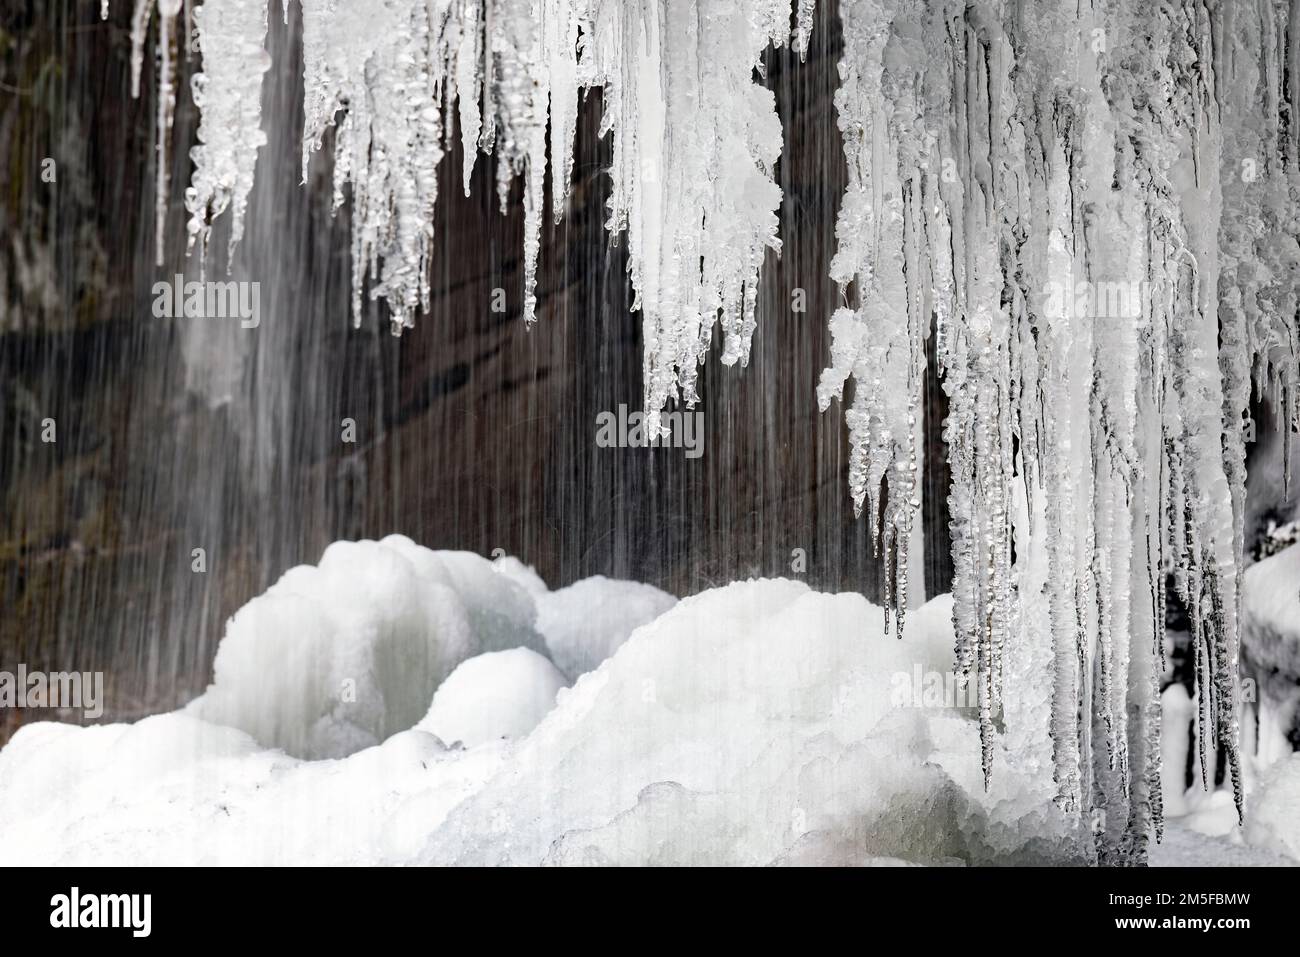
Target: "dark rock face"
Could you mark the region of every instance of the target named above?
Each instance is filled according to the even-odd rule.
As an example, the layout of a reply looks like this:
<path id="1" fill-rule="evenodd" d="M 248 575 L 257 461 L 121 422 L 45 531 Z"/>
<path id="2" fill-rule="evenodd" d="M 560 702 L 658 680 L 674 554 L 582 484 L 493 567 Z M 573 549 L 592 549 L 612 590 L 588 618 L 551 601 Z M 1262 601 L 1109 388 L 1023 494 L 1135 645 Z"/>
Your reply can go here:
<path id="1" fill-rule="evenodd" d="M 847 440 L 839 406 L 819 414 L 814 391 L 830 345 L 825 324 L 839 297 L 827 274 L 845 169 L 832 100 L 839 43 L 835 4 L 820 5 L 809 60 L 769 51 L 765 81 L 776 91 L 786 141 L 780 164 L 782 252 L 764 265 L 759 322 L 748 369 L 724 368 L 713 357 L 702 372 L 703 455 L 692 460 L 682 449 L 598 448 L 597 415 L 641 406 L 641 338 L 623 255 L 604 229 L 609 143 L 598 140 L 599 93 L 584 102 L 571 199 L 563 220 L 544 233 L 535 327 L 522 323 L 522 207 L 497 210 L 491 159 L 480 157 L 470 198 L 462 195 L 458 151 L 442 161 L 431 311 L 397 339 L 373 302 L 358 329 L 351 326 L 347 207 L 331 217 L 329 144 L 300 187 L 301 82 L 295 5 L 288 30 L 271 16 L 273 68 L 263 93 L 269 143 L 260 156 L 245 240 L 230 263 L 230 277 L 260 282 L 262 323 L 253 331 L 209 321 L 153 318 L 151 283 L 185 270 L 183 201 L 195 121 L 185 65 L 175 133 L 167 266 L 155 270 L 152 243 L 152 68 L 146 69 L 140 101 L 130 99 L 126 8 L 116 3 L 108 25 L 86 4 L 30 2 L 4 19 L 5 82 L 25 86 L 54 61 L 43 108 L 29 94 L 4 92 L 0 162 L 11 188 L 0 208 L 5 243 L 0 321 L 0 665 L 107 671 L 111 717 L 166 706 L 203 688 L 226 616 L 294 564 L 315 561 L 330 540 L 402 533 L 429 547 L 511 553 L 534 565 L 553 588 L 595 573 L 645 580 L 680 595 L 748 576 L 803 576 L 813 587 L 880 595 L 880 569 L 846 492 Z M 945 408 L 940 388 L 931 382 L 925 492 L 928 594 L 948 589 L 945 478 L 938 424 Z M 48 141 L 64 144 L 57 190 L 39 190 L 39 162 Z M 45 417 L 57 421 L 57 443 L 40 441 Z M 203 548 L 207 571 L 192 571 L 195 548 Z M 795 288 L 805 291 L 806 312 L 792 310 Z M 355 442 L 342 441 L 346 418 L 355 421 Z M 795 569 L 795 548 L 806 554 L 806 571 Z M 208 271 L 225 274 L 224 252 Z M 499 288 L 506 311 L 491 308 Z"/>

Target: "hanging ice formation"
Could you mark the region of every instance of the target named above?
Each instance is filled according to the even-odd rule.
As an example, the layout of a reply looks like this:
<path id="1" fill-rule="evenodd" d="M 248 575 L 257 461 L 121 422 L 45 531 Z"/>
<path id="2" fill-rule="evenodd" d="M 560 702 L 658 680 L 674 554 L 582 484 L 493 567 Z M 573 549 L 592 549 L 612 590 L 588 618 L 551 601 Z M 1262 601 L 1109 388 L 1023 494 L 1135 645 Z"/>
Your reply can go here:
<path id="1" fill-rule="evenodd" d="M 143 53 L 152 15 L 157 7 L 159 24 L 156 49 L 158 61 L 158 92 L 155 122 L 155 237 L 156 265 L 163 265 L 167 198 L 170 194 L 170 156 L 168 151 L 173 125 L 176 92 L 177 20 L 181 13 L 183 0 L 136 0 L 132 18 L 131 37 L 132 41 L 131 72 L 132 94 L 138 98 L 143 67 Z M 107 20 L 110 10 L 109 0 L 100 0 L 100 18 Z M 186 25 L 186 41 L 192 30 Z M 188 51 L 190 45 L 186 42 L 181 45 Z"/>
<path id="2" fill-rule="evenodd" d="M 840 0 L 845 42 L 837 104 L 849 171 L 832 277 L 855 288 L 857 305 L 836 311 L 832 361 L 819 390 L 823 408 L 852 376 L 850 488 L 891 547 L 904 550 L 915 494 L 914 411 L 931 316 L 950 414 L 945 426 L 952 476 L 950 499 L 958 662 L 978 684 L 987 777 L 995 715 L 1048 725 L 1060 804 L 1093 811 L 1104 859 L 1141 858 L 1150 827 L 1160 828 L 1158 687 L 1164 620 L 1164 578 L 1170 573 L 1194 624 L 1203 748 L 1223 747 L 1239 811 L 1242 798 L 1236 722 L 1237 602 L 1250 390 L 1269 390 L 1294 422 L 1297 378 L 1297 254 L 1300 124 L 1294 119 L 1300 76 L 1300 2 L 1213 5 L 1196 0 L 1147 4 L 999 3 Z M 1033 702 L 1033 656 L 1007 654 L 1016 631 L 1051 643 L 1051 701 Z M 899 590 L 906 588 L 905 555 L 894 559 Z"/>
<path id="3" fill-rule="evenodd" d="M 1296 423 L 1300 162 L 1300 0 L 1010 3 L 987 0 L 839 0 L 844 45 L 836 103 L 849 173 L 831 270 L 847 302 L 832 315 L 833 353 L 817 394 L 825 409 L 851 378 L 849 490 L 884 549 L 899 629 L 908 588 L 906 550 L 917 505 L 917 412 L 930 334 L 951 410 L 944 428 L 951 468 L 950 509 L 958 663 L 978 685 L 985 774 L 989 775 L 996 721 L 1028 762 L 1051 766 L 1061 808 L 1093 819 L 1103 860 L 1142 860 L 1149 831 L 1160 829 L 1158 684 L 1163 658 L 1164 580 L 1170 575 L 1193 620 L 1203 748 L 1223 747 L 1240 808 L 1235 683 L 1245 448 L 1251 392 L 1267 392 Z M 754 325 L 758 270 L 767 248 L 778 248 L 774 167 L 783 143 L 773 97 L 753 76 L 768 43 L 807 50 L 814 0 L 302 0 L 306 97 L 303 166 L 335 125 L 335 204 L 351 184 L 354 317 L 359 322 L 364 291 L 385 301 L 397 332 L 426 307 L 437 167 L 458 127 L 467 192 L 478 151 L 496 152 L 500 202 L 521 176 L 525 210 L 524 318 L 532 322 L 547 168 L 554 216 L 565 210 L 580 92 L 603 88 L 602 134 L 613 138 L 608 230 L 628 240 L 630 273 L 645 330 L 645 408 L 655 416 L 669 400 L 694 403 L 696 370 L 720 321 L 724 363 L 745 362 Z M 188 204 L 191 242 L 204 248 L 211 217 L 233 206 L 235 240 L 252 178 L 266 25 L 266 0 L 208 0 L 194 15 L 204 65 L 193 86 L 203 117 Z M 160 75 L 166 85 L 179 0 L 161 0 Z M 152 0 L 138 0 L 134 31 L 137 71 Z M 171 118 L 166 104 L 159 108 L 160 153 Z"/>
<path id="4" fill-rule="evenodd" d="M 335 202 L 341 204 L 351 184 L 354 321 L 360 322 L 363 293 L 385 300 L 396 333 L 428 307 L 428 270 L 438 166 L 457 125 L 462 142 L 466 192 L 479 151 L 497 154 L 498 195 L 504 207 L 514 178 L 522 177 L 525 214 L 523 315 L 530 323 L 535 317 L 535 287 L 548 164 L 553 214 L 559 219 L 566 205 L 580 92 L 598 85 L 604 92 L 603 132 L 614 139 L 608 229 L 628 241 L 629 269 L 645 331 L 645 405 L 655 419 L 669 400 L 694 405 L 696 373 L 717 323 L 723 334 L 722 362 L 746 364 L 755 321 L 758 272 L 767 248 L 779 248 L 776 213 L 781 194 L 771 175 L 782 146 L 773 93 L 753 80 L 763 49 L 790 40 L 804 52 L 811 28 L 814 0 L 798 0 L 793 34 L 788 0 L 301 0 L 305 81 L 304 169 L 329 128 L 335 125 Z M 204 249 L 212 217 L 233 206 L 232 240 L 237 242 L 261 133 L 258 90 L 265 67 L 266 0 L 211 0 L 192 9 L 204 66 L 192 84 L 203 116 L 192 184 L 186 194 L 191 244 Z M 165 171 L 178 0 L 159 0 L 160 113 L 159 170 Z M 153 0 L 136 0 L 134 62 L 138 68 Z M 161 231 L 168 184 L 160 171 L 158 220 Z"/>

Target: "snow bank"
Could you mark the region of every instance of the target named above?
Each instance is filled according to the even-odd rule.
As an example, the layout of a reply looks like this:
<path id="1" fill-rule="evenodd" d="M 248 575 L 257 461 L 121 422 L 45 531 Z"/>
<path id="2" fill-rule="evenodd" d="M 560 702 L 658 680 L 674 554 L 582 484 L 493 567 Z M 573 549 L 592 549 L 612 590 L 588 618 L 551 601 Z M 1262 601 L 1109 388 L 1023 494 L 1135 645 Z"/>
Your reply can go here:
<path id="1" fill-rule="evenodd" d="M 42 722 L 21 728 L 0 753 L 0 862 L 51 865 L 348 865 L 402 863 L 454 805 L 483 784 L 499 764 L 503 751 L 491 745 L 468 752 L 444 750 L 435 737 L 415 730 L 397 734 L 383 744 L 338 760 L 303 761 L 263 748 L 242 731 L 212 725 L 181 712 L 150 717 L 135 724 L 83 728 Z"/>
<path id="2" fill-rule="evenodd" d="M 215 659 L 213 685 L 188 710 L 199 719 L 244 730 L 263 745 L 306 758 L 340 757 L 377 744 L 396 732 L 412 728 L 428 710 L 434 691 L 460 662 L 480 653 L 522 646 L 542 651 L 545 643 L 533 628 L 535 610 L 530 596 L 510 578 L 496 573 L 490 561 L 471 553 L 428 550 L 401 536 L 389 536 L 381 541 L 337 542 L 327 548 L 318 566 L 293 567 L 265 593 L 249 602 L 231 618 Z"/>
<path id="3" fill-rule="evenodd" d="M 545 582 L 533 567 L 510 555 L 501 555 L 493 560 L 492 565 L 493 569 L 521 586 L 529 595 L 535 597 L 547 594 L 549 589 Z"/>
<path id="4" fill-rule="evenodd" d="M 793 581 L 742 582 L 688 599 L 634 634 L 609 660 L 560 693 L 554 709 L 522 741 L 497 740 L 501 726 L 448 732 L 445 722 L 490 723 L 491 706 L 471 700 L 512 686 L 542 697 L 559 679 L 538 656 L 524 651 L 472 658 L 443 683 L 422 726 L 485 743 L 449 750 L 424 730 L 403 731 L 345 758 L 303 761 L 259 744 L 252 735 L 180 712 L 129 724 L 87 728 L 38 723 L 22 728 L 0 753 L 0 863 L 184 863 L 839 864 L 1064 863 L 1082 860 L 1081 846 L 1051 802 L 1050 784 L 1023 774 L 999 746 L 991 791 L 983 792 L 978 731 L 968 712 L 909 693 L 925 676 L 948 673 L 952 657 L 951 601 L 938 598 L 912 615 L 904 639 L 882 634 L 883 612 L 857 595 L 824 595 Z M 421 621 L 433 594 L 448 605 L 462 590 L 434 582 L 438 555 L 421 564 L 392 546 L 368 544 L 392 575 L 407 562 L 421 593 L 383 591 L 383 568 L 349 592 L 392 602 L 392 621 Z M 300 671 L 277 675 L 282 696 L 318 700 L 323 679 L 302 656 Z M 247 695 L 245 721 L 274 729 L 284 706 L 279 696 Z M 236 692 L 238 680 L 262 681 L 263 670 L 230 666 L 239 656 L 227 655 L 218 683 Z M 517 699 L 496 716 L 512 722 L 525 710 Z M 284 635 L 258 631 L 268 645 L 295 644 Z M 444 661 L 435 630 L 430 660 Z M 379 599 L 356 619 L 371 623 Z M 331 629 L 327 641 L 354 648 Z"/>
<path id="5" fill-rule="evenodd" d="M 544 636 L 550 656 L 560 670 L 572 679 L 594 669 L 617 650 L 637 628 L 652 621 L 676 604 L 676 597 L 647 584 L 595 576 L 558 590 L 535 595 L 538 611 L 537 628 Z"/>
<path id="6" fill-rule="evenodd" d="M 601 575 L 593 576 L 552 592 L 533 567 L 512 556 L 504 555 L 494 559 L 493 566 L 496 571 L 522 587 L 534 600 L 537 611 L 536 628 L 543 636 L 550 659 L 571 680 L 595 668 L 621 646 L 636 628 L 649 623 L 677 603 L 676 597 L 651 585 L 634 581 L 611 579 Z"/>
<path id="7" fill-rule="evenodd" d="M 476 656 L 460 664 L 437 690 L 428 713 L 416 728 L 435 735 L 448 744 L 460 743 L 468 747 L 505 737 L 525 737 L 554 706 L 557 692 L 567 684 L 565 678 L 548 659 L 525 647 Z"/>
<path id="8" fill-rule="evenodd" d="M 1249 845 L 1283 852 L 1300 862 L 1300 753 L 1294 753 L 1289 758 L 1276 762 L 1264 777 L 1250 806 L 1246 824 L 1246 840 Z"/>
<path id="9" fill-rule="evenodd" d="M 905 640 L 882 634 L 883 613 L 860 596 L 815 594 L 801 583 L 779 580 L 738 583 L 688 599 L 636 633 L 612 658 L 560 696 L 560 703 L 489 783 L 454 811 L 418 856 L 423 863 L 502 864 L 667 864 L 866 863 L 879 856 L 921 863 L 1059 862 L 1078 859 L 1079 850 L 1046 795 L 1000 755 L 991 793 L 983 794 L 977 727 L 954 709 L 899 706 L 897 688 L 917 675 L 950 671 L 952 658 L 951 601 L 940 598 L 911 619 Z"/>
<path id="10" fill-rule="evenodd" d="M 1242 674 L 1256 681 L 1258 730 L 1256 741 L 1256 764 L 1262 768 L 1293 753 L 1287 736 L 1295 721 L 1300 695 L 1300 545 L 1294 545 L 1248 568 L 1242 578 Z"/>
<path id="11" fill-rule="evenodd" d="M 1204 833 L 1189 827 L 1182 820 L 1166 819 L 1163 840 L 1158 844 L 1152 842 L 1149 846 L 1149 867 L 1226 867 L 1297 866 L 1297 860 L 1278 853 L 1274 847 L 1258 847 L 1242 843 L 1240 838 L 1208 836 Z M 1235 820 L 1235 810 L 1229 798 L 1229 811 Z"/>

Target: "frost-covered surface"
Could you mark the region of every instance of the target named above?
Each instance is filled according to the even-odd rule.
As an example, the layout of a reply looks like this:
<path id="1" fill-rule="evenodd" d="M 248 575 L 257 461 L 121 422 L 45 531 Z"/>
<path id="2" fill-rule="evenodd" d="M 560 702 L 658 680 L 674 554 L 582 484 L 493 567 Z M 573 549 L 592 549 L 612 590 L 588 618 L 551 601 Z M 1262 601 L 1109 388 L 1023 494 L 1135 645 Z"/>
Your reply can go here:
<path id="1" fill-rule="evenodd" d="M 1293 754 L 1274 765 L 1262 781 L 1256 800 L 1252 802 L 1250 817 L 1247 826 L 1247 841 L 1253 845 L 1275 849 L 1300 862 L 1300 754 Z"/>
<path id="2" fill-rule="evenodd" d="M 994 715 L 1002 705 L 1005 651 L 1024 623 L 1050 641 L 1054 660 L 1035 679 L 1051 685 L 1050 727 L 1058 795 L 1064 807 L 1106 811 L 1102 853 L 1109 859 L 1141 858 L 1148 834 L 1160 821 L 1157 684 L 1164 573 L 1168 567 L 1192 618 L 1203 748 L 1224 747 L 1237 802 L 1243 794 L 1234 690 L 1238 653 L 1237 613 L 1251 388 L 1270 391 L 1292 420 L 1296 382 L 1297 172 L 1293 96 L 1277 45 L 1294 27 L 1295 5 L 993 3 L 841 0 L 845 50 L 836 102 L 850 171 L 831 276 L 857 295 L 834 315 L 832 363 L 820 387 L 824 406 L 852 376 L 850 487 L 856 502 L 867 501 L 903 587 L 914 484 L 918 375 L 931 314 L 935 315 L 936 355 L 951 404 L 946 426 L 953 485 L 950 497 L 959 662 L 979 680 L 987 771 Z M 883 482 L 889 509 L 877 513 Z"/>
<path id="3" fill-rule="evenodd" d="M 419 857 L 423 862 L 492 863 L 759 864 L 791 859 L 841 864 L 886 856 L 921 863 L 1080 860 L 1082 853 L 1042 784 L 1011 769 L 984 795 L 975 723 L 953 710 L 895 706 L 898 675 L 951 671 L 951 602 L 940 598 L 919 612 L 907 642 L 880 632 L 882 614 L 857 595 L 818 595 L 800 583 L 780 580 L 739 583 L 687 599 L 632 637 L 601 669 L 582 677 L 486 787 L 452 813 Z"/>
<path id="4" fill-rule="evenodd" d="M 1296 544 L 1250 567 L 1243 576 L 1242 620 L 1243 674 L 1255 681 L 1256 699 L 1250 713 L 1257 727 L 1245 729 L 1256 740 L 1252 752 L 1257 764 L 1265 766 L 1290 755 L 1292 750 L 1288 736 L 1294 725 L 1300 700 L 1300 544 Z"/>
<path id="5" fill-rule="evenodd" d="M 194 12 L 203 67 L 191 80 L 193 99 L 201 114 L 197 144 L 190 153 L 195 167 L 185 195 L 190 245 L 198 244 L 202 266 L 212 219 L 229 207 L 231 211 L 231 249 L 241 240 L 248 196 L 252 188 L 258 151 L 268 140 L 261 126 L 262 75 L 271 67 L 271 58 L 265 47 L 268 14 L 266 0 L 224 0 L 202 4 Z"/>
<path id="6" fill-rule="evenodd" d="M 342 760 L 301 761 L 261 747 L 242 731 L 210 724 L 181 712 L 147 718 L 135 724 L 82 728 L 45 722 L 25 726 L 0 752 L 0 829 L 4 836 L 0 857 L 5 863 L 106 865 L 279 864 L 402 863 L 455 804 L 478 788 L 502 760 L 502 747 L 493 744 L 468 752 L 446 751 L 433 735 L 409 730 Z"/>
<path id="7" fill-rule="evenodd" d="M 416 729 L 433 734 L 449 745 L 474 746 L 502 738 L 522 738 L 530 732 L 554 706 L 558 691 L 567 685 L 566 677 L 546 658 L 526 647 L 478 655 L 461 663 L 437 689 L 427 715 L 416 725 Z"/>
<path id="8" fill-rule="evenodd" d="M 1279 853 L 1268 846 L 1255 846 L 1232 841 L 1226 838 L 1209 836 L 1183 826 L 1180 821 L 1167 820 L 1162 843 L 1150 846 L 1149 863 L 1151 867 L 1300 867 L 1300 858 Z M 1229 801 L 1229 810 L 1235 818 L 1235 812 Z"/>
<path id="9" fill-rule="evenodd" d="M 0 753 L 0 864 L 379 863 L 909 865 L 1082 863 L 1093 859 L 1091 834 L 1056 804 L 1053 784 L 998 734 L 993 742 L 1001 770 L 985 792 L 977 711 L 921 695 L 923 677 L 952 675 L 952 599 L 943 595 L 911 613 L 906 640 L 882 633 L 883 612 L 855 594 L 825 595 L 786 579 L 737 583 L 683 600 L 631 636 L 609 659 L 568 688 L 555 668 L 536 651 L 520 648 L 470 657 L 442 682 L 419 726 L 339 759 L 302 760 L 184 710 L 131 724 L 83 727 L 38 722 L 21 728 Z M 1237 829 L 1230 791 L 1219 791 L 1167 826 L 1165 844 L 1152 850 L 1152 864 L 1291 864 L 1299 851 L 1300 774 L 1296 758 L 1280 763 L 1251 794 L 1251 825 Z M 482 575 L 505 577 L 482 559 L 466 579 L 483 595 L 492 591 Z M 402 553 L 414 546 L 388 539 L 360 546 Z M 275 711 L 273 695 L 262 695 L 262 707 Z M 449 553 L 427 552 L 430 567 Z"/>
<path id="10" fill-rule="evenodd" d="M 503 574 L 519 585 L 535 599 L 539 596 L 547 593 L 549 589 L 545 582 L 532 566 L 526 564 L 514 556 L 502 555 L 493 560 L 493 567 L 499 574 Z"/>
<path id="11" fill-rule="evenodd" d="M 906 642 L 880 633 L 881 613 L 858 596 L 816 594 L 800 583 L 780 580 L 739 583 L 685 600 L 627 641 L 610 660 L 560 694 L 555 708 L 528 737 L 447 750 L 430 734 L 411 729 L 340 760 L 303 761 L 263 747 L 246 733 L 178 712 L 131 724 L 83 728 L 46 723 L 25 726 L 0 753 L 0 862 L 72 863 L 384 863 L 506 861 L 517 863 L 923 863 L 1077 861 L 1085 856 L 1077 832 L 1051 802 L 1051 787 L 1017 770 L 1013 755 L 987 795 L 983 790 L 975 723 L 968 714 L 941 707 L 910 707 L 898 694 L 898 682 L 920 672 L 951 670 L 951 603 L 942 597 L 916 612 Z M 500 655 L 466 661 L 460 672 Z"/>
<path id="12" fill-rule="evenodd" d="M 486 652 L 522 647 L 545 652 L 545 643 L 533 627 L 535 611 L 530 595 L 477 554 L 428 550 L 398 535 L 380 541 L 336 542 L 325 551 L 318 565 L 294 567 L 264 594 L 250 601 L 231 618 L 215 659 L 213 685 L 187 709 L 198 717 L 246 731 L 261 744 L 304 757 L 340 757 L 384 741 L 391 734 L 413 727 L 427 713 L 434 691 L 463 660 Z"/>
<path id="13" fill-rule="evenodd" d="M 551 658 L 559 669 L 571 678 L 592 670 L 617 650 L 637 628 L 652 621 L 677 603 L 675 597 L 649 584 L 592 576 L 567 587 L 535 597 L 538 609 L 537 628 L 543 635 Z"/>

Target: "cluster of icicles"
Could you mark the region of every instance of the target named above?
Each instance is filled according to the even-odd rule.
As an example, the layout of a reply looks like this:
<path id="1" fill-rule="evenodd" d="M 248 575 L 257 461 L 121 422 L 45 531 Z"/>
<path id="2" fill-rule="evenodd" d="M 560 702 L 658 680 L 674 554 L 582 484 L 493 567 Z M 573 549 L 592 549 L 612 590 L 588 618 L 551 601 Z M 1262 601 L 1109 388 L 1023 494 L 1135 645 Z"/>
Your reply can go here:
<path id="1" fill-rule="evenodd" d="M 850 492 L 883 548 L 898 630 L 907 604 L 907 548 L 918 513 L 918 413 L 930 335 L 951 410 L 946 421 L 958 663 L 978 684 L 986 780 L 999 724 L 1013 759 L 1052 770 L 1060 806 L 1093 822 L 1101 860 L 1143 860 L 1149 833 L 1160 831 L 1159 712 L 1167 575 L 1190 612 L 1199 686 L 1201 749 L 1223 748 L 1239 809 L 1242 798 L 1236 703 L 1238 593 L 1250 396 L 1266 392 L 1295 425 L 1300 157 L 1300 0 L 1215 5 L 1202 0 L 1141 4 L 943 0 L 840 0 L 844 44 L 836 104 L 849 174 L 830 271 L 848 303 L 830 317 L 834 349 L 817 395 L 824 410 L 852 378 Z M 720 321 L 724 363 L 745 363 L 755 322 L 758 273 L 767 249 L 779 249 L 775 168 L 783 141 L 773 95 L 755 77 L 768 43 L 807 50 L 814 0 L 301 0 L 306 95 L 302 167 L 335 126 L 335 204 L 351 184 L 354 317 L 360 321 L 363 290 L 385 301 L 397 332 L 427 307 L 437 168 L 458 128 L 466 192 L 478 152 L 496 152 L 500 202 L 523 177 L 526 321 L 532 322 L 546 171 L 556 218 L 566 210 L 579 96 L 602 87 L 603 133 L 613 139 L 608 231 L 626 235 L 632 284 L 644 325 L 646 411 L 696 402 L 695 375 Z M 212 218 L 230 207 L 237 242 L 258 146 L 268 0 L 209 0 L 192 12 L 203 71 L 193 82 L 202 117 L 187 202 L 191 246 L 206 247 Z M 159 0 L 161 79 L 168 86 L 180 0 Z M 137 0 L 136 71 L 153 0 Z M 170 134 L 170 89 L 159 105 L 160 152 Z"/>

